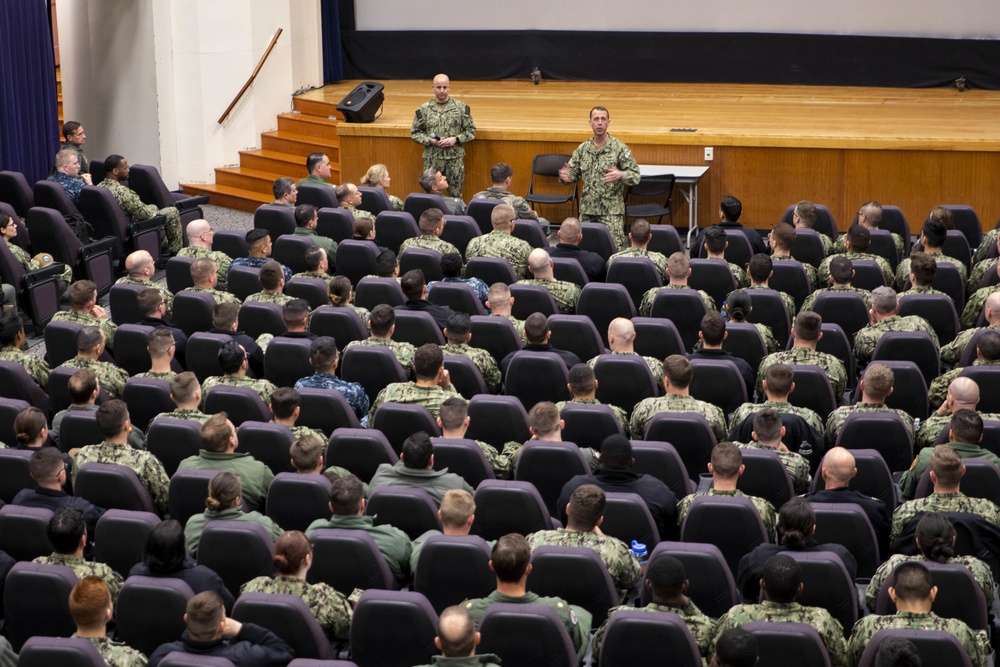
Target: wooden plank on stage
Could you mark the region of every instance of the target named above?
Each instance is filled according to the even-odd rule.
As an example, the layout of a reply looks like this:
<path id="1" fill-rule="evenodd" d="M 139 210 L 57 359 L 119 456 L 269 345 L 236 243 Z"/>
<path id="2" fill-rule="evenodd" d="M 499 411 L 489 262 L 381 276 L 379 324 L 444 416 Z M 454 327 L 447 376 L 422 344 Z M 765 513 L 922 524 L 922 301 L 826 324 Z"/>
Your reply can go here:
<path id="1" fill-rule="evenodd" d="M 872 199 L 900 206 L 916 232 L 930 208 L 939 203 L 972 204 L 988 229 L 1000 214 L 1000 121 L 996 120 L 1000 92 L 971 90 L 961 94 L 952 89 L 905 89 L 786 86 L 655 84 L 545 81 L 537 87 L 526 81 L 452 81 L 452 95 L 472 107 L 478 139 L 467 146 L 465 198 L 489 185 L 489 166 L 503 160 L 515 169 L 513 191 L 527 191 L 532 156 L 542 152 L 570 152 L 589 135 L 588 110 L 599 103 L 611 109 L 611 133 L 628 143 L 640 163 L 709 165 L 700 189 L 698 220 L 703 226 L 717 219 L 717 202 L 726 193 L 742 199 L 746 223 L 763 228 L 777 221 L 787 205 L 806 198 L 829 206 L 843 231 L 861 203 Z M 421 148 L 408 138 L 414 109 L 432 96 L 430 81 L 385 81 L 385 102 L 381 118 L 370 124 L 340 123 L 342 179 L 356 181 L 372 162 L 385 162 L 393 178 L 391 192 L 402 197 L 417 189 Z M 336 105 L 358 82 L 343 82 L 297 96 L 297 105 Z M 687 214 L 682 197 L 676 196 L 675 222 L 681 225 Z M 714 162 L 703 161 L 703 148 L 714 146 Z M 693 133 L 670 132 L 675 128 L 695 128 Z"/>

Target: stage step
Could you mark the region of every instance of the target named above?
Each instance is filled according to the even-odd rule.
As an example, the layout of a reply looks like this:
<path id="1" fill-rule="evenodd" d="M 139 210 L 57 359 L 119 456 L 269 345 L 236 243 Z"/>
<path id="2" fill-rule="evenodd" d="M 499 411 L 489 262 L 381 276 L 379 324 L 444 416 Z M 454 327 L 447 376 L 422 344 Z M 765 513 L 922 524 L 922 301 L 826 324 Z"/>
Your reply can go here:
<path id="1" fill-rule="evenodd" d="M 235 187 L 215 184 L 182 184 L 182 190 L 185 194 L 196 195 L 208 195 L 210 199 L 210 204 L 250 212 L 254 212 L 260 205 L 272 201 L 273 197 L 270 192 L 265 194 Z"/>
<path id="2" fill-rule="evenodd" d="M 337 140 L 337 127 L 338 121 L 322 117 L 300 113 L 287 113 L 278 116 L 278 131 L 313 137 Z M 339 140 L 335 145 L 339 147 Z"/>
<path id="3" fill-rule="evenodd" d="M 323 152 L 327 154 L 332 162 L 339 162 L 339 141 L 336 137 L 332 139 L 296 134 L 279 130 L 262 133 L 261 149 L 297 155 L 301 154 L 305 156 L 313 152 Z"/>
<path id="4" fill-rule="evenodd" d="M 273 173 L 251 169 L 242 166 L 236 167 L 216 168 L 216 184 L 242 189 L 263 194 L 269 197 L 269 202 L 273 197 L 273 183 L 275 179 Z"/>

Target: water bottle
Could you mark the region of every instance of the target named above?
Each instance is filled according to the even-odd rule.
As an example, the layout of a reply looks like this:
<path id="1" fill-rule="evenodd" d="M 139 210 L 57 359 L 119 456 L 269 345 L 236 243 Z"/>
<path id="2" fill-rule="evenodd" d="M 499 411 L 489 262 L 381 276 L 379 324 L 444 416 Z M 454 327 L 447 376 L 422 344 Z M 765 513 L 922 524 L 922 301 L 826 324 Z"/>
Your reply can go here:
<path id="1" fill-rule="evenodd" d="M 636 540 L 631 540 L 631 547 L 632 553 L 638 561 L 640 566 L 641 574 L 645 574 L 646 567 L 648 560 L 648 553 L 646 544 L 637 542 Z"/>

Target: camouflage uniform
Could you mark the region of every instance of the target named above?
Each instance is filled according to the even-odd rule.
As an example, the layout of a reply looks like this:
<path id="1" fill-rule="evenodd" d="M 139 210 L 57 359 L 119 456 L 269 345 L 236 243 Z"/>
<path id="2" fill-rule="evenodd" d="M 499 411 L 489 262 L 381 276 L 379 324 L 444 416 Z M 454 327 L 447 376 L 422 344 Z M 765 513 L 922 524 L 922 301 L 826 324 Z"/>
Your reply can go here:
<path id="1" fill-rule="evenodd" d="M 764 343 L 767 353 L 769 354 L 780 351 L 784 346 L 779 344 L 772 331 L 771 327 L 762 323 L 753 323 Z"/>
<path id="2" fill-rule="evenodd" d="M 227 279 L 232 260 L 229 256 L 222 252 L 196 246 L 187 246 L 177 253 L 177 257 L 208 258 L 215 262 L 217 269 L 217 287 L 221 290 L 225 290 L 227 286 Z"/>
<path id="3" fill-rule="evenodd" d="M 960 323 L 963 329 L 973 328 L 977 326 L 980 317 L 984 312 L 984 306 L 989 296 L 1000 289 L 1000 285 L 990 286 L 976 289 L 969 298 L 961 314 Z"/>
<path id="4" fill-rule="evenodd" d="M 780 296 L 786 307 L 787 312 L 793 321 L 796 313 L 796 307 L 793 298 L 787 293 L 779 290 L 775 290 Z M 773 289 L 765 285 L 751 285 L 745 289 L 751 290 L 758 289 Z M 825 235 L 821 235 L 822 239 Z"/>
<path id="5" fill-rule="evenodd" d="M 108 667 L 147 667 L 147 658 L 141 652 L 120 642 L 116 642 L 107 637 L 86 637 L 94 646 Z M 71 636 L 75 638 L 79 636 L 75 633 Z"/>
<path id="6" fill-rule="evenodd" d="M 500 667 L 500 659 L 497 655 L 490 653 L 477 653 L 473 655 L 465 657 L 456 657 L 432 656 L 431 663 L 418 667 Z"/>
<path id="7" fill-rule="evenodd" d="M 51 370 L 49 366 L 42 356 L 36 356 L 27 354 L 21 350 L 9 346 L 0 348 L 0 361 L 11 361 L 23 366 L 25 370 L 28 374 L 42 389 L 47 391 L 47 386 Z"/>
<path id="8" fill-rule="evenodd" d="M 870 361 L 879 340 L 886 333 L 892 331 L 912 332 L 923 331 L 929 334 L 936 348 L 940 346 L 936 333 L 926 320 L 916 315 L 902 316 L 897 315 L 880 321 L 874 324 L 870 324 L 859 330 L 855 337 L 854 352 L 859 365 L 866 364 Z"/>
<path id="9" fill-rule="evenodd" d="M 494 314 L 491 316 L 503 317 L 509 321 L 510 321 L 514 328 L 516 333 L 519 335 L 522 340 L 525 340 L 524 321 L 516 318 L 511 315 L 504 315 Z"/>
<path id="10" fill-rule="evenodd" d="M 902 419 L 911 442 L 914 436 L 913 427 L 913 417 L 903 410 L 890 408 L 883 403 L 867 403 L 859 402 L 853 405 L 840 407 L 836 409 L 828 416 L 825 429 L 825 438 L 828 449 L 834 446 L 838 433 L 849 416 L 855 413 L 869 413 L 882 412 L 895 413 Z"/>
<path id="11" fill-rule="evenodd" d="M 107 178 L 96 186 L 105 188 L 111 191 L 125 215 L 132 222 L 139 222 L 160 215 L 166 216 L 166 223 L 164 227 L 165 237 L 162 245 L 172 254 L 176 255 L 183 247 L 183 231 L 179 213 L 177 207 L 166 207 L 160 210 L 153 204 L 144 204 L 137 193 L 113 179 Z"/>
<path id="12" fill-rule="evenodd" d="M 469 260 L 475 257 L 484 257 L 503 258 L 509 263 L 516 278 L 523 278 L 529 275 L 527 266 L 528 260 L 532 247 L 525 241 L 499 230 L 493 230 L 488 234 L 476 237 L 469 241 L 466 251 L 466 259 Z"/>
<path id="13" fill-rule="evenodd" d="M 113 350 L 114 337 L 117 330 L 117 325 L 108 318 L 98 318 L 88 313 L 70 310 L 68 311 L 59 311 L 54 314 L 51 321 L 57 321 L 74 323 L 86 326 L 97 326 L 101 328 L 105 335 L 106 339 L 106 345 L 109 350 Z"/>
<path id="14" fill-rule="evenodd" d="M 193 515 L 189 518 L 184 529 L 186 550 L 192 558 L 196 558 L 198 550 L 200 539 L 205 527 L 209 522 L 217 520 L 249 522 L 262 526 L 268 533 L 272 542 L 282 535 L 284 531 L 270 518 L 255 511 L 244 512 L 242 507 L 235 507 L 215 511 L 207 509 L 202 513 Z"/>
<path id="15" fill-rule="evenodd" d="M 830 253 L 835 254 L 843 254 L 847 252 L 846 247 L 846 235 L 841 235 L 833 244 Z M 901 258 L 905 256 L 902 237 L 898 234 L 891 232 L 891 236 L 895 245 L 897 255 Z"/>
<path id="16" fill-rule="evenodd" d="M 133 376 L 137 378 L 158 379 L 168 381 L 174 378 L 178 374 L 174 371 L 158 372 L 149 371 L 149 372 L 140 373 Z"/>
<path id="17" fill-rule="evenodd" d="M 579 145 L 574 151 L 568 163 L 568 178 L 571 183 L 583 179 L 579 208 L 581 221 L 598 221 L 607 226 L 619 250 L 625 249 L 628 245 L 624 230 L 624 217 L 625 209 L 624 198 L 625 186 L 636 185 L 640 180 L 639 168 L 628 146 L 608 133 L 605 142 L 601 147 L 596 147 L 593 137 Z M 617 167 L 624 174 L 619 181 L 608 183 L 603 182 L 607 169 Z"/>
<path id="18" fill-rule="evenodd" d="M 477 627 L 491 604 L 498 603 L 536 605 L 542 605 L 554 609 L 565 627 L 581 662 L 587 651 L 592 623 L 592 615 L 581 607 L 570 604 L 558 597 L 541 597 L 534 593 L 527 592 L 522 596 L 516 597 L 493 591 L 488 597 L 466 600 L 463 605 Z"/>
<path id="19" fill-rule="evenodd" d="M 411 128 L 411 139 L 425 147 L 422 154 L 425 170 L 432 168 L 439 171 L 447 178 L 449 185 L 449 192 L 453 197 L 461 198 L 465 175 L 464 168 L 465 144 L 475 139 L 476 130 L 469 106 L 450 97 L 444 104 L 439 104 L 433 99 L 426 102 L 417 109 Z M 431 133 L 440 138 L 454 137 L 458 140 L 454 146 L 444 148 L 431 145 Z"/>
<path id="20" fill-rule="evenodd" d="M 40 264 L 22 248 L 11 241 L 7 241 L 7 246 L 16 259 L 23 267 L 27 271 L 35 271 L 41 268 Z M 59 279 L 67 283 L 72 282 L 72 267 L 68 265 L 64 265 L 64 269 L 62 274 L 60 274 Z M 62 172 L 56 172 L 58 175 Z"/>
<path id="21" fill-rule="evenodd" d="M 32 563 L 66 566 L 73 570 L 79 580 L 87 576 L 96 576 L 102 579 L 107 585 L 113 602 L 117 601 L 118 595 L 124 583 L 122 577 L 109 566 L 103 563 L 88 561 L 81 557 L 71 554 L 63 554 L 54 552 L 48 556 L 41 556 L 34 559 Z"/>
<path id="22" fill-rule="evenodd" d="M 861 618 L 854 626 L 848 645 L 850 664 L 857 664 L 866 647 L 877 632 L 884 629 L 904 629 L 935 630 L 947 632 L 955 636 L 968 655 L 973 667 L 986 667 L 988 654 L 992 651 L 985 631 L 972 631 L 962 620 L 939 617 L 932 612 L 925 613 L 898 611 L 893 615 L 871 615 Z"/>
<path id="23" fill-rule="evenodd" d="M 389 338 L 380 338 L 372 336 L 366 339 L 350 342 L 344 349 L 344 353 L 356 346 L 375 346 L 388 347 L 393 353 L 406 373 L 410 378 L 414 377 L 413 364 L 416 348 L 411 344 L 406 342 L 396 341 Z"/>
<path id="24" fill-rule="evenodd" d="M 749 277 L 744 269 L 733 263 L 727 262 L 727 264 L 733 277 L 736 282 L 738 289 L 744 289 L 749 286 L 750 282 Z"/>
<path id="25" fill-rule="evenodd" d="M 663 370 L 663 365 L 662 361 L 652 357 L 642 356 L 647 365 L 658 388 L 662 386 Z M 594 368 L 599 357 L 594 357 L 586 362 L 589 367 Z M 611 351 L 612 355 L 638 355 L 634 352 L 617 352 Z"/>
<path id="26" fill-rule="evenodd" d="M 754 496 L 749 496 L 738 490 L 732 491 L 722 491 L 711 488 L 706 492 L 690 494 L 681 499 L 677 506 L 678 526 L 681 527 L 695 497 L 701 496 L 745 497 L 750 499 L 757 511 L 770 537 L 774 534 L 777 523 L 777 514 L 771 503 L 764 499 Z"/>
<path id="27" fill-rule="evenodd" d="M 938 376 L 931 383 L 928 393 L 929 404 L 931 409 L 934 410 L 941 406 L 947 397 L 948 389 L 952 381 L 958 377 L 965 369 L 965 367 L 957 367 Z M 976 358 L 971 365 L 976 366 L 1000 366 L 1000 360 L 994 361 L 988 361 L 980 358 Z"/>
<path id="28" fill-rule="evenodd" d="M 878 594 L 883 584 L 895 567 L 905 562 L 922 562 L 925 558 L 921 555 L 913 555 L 895 554 L 879 566 L 869 583 L 865 592 L 867 606 L 870 610 L 874 610 Z M 993 573 L 987 564 L 975 557 L 961 555 L 948 559 L 947 563 L 961 565 L 970 570 L 976 581 L 982 589 L 987 600 L 992 600 L 995 592 Z"/>
<path id="29" fill-rule="evenodd" d="M 719 407 L 686 395 L 668 394 L 664 396 L 645 398 L 636 405 L 631 415 L 630 429 L 632 436 L 637 439 L 644 439 L 647 429 L 654 416 L 663 412 L 691 412 L 703 415 L 707 420 L 717 439 L 722 441 L 726 436 L 726 427 L 725 416 Z"/>
<path id="30" fill-rule="evenodd" d="M 471 199 L 479 199 L 502 200 L 513 208 L 516 214 L 518 219 L 527 219 L 539 221 L 539 217 L 526 201 L 523 197 L 518 196 L 500 187 L 492 186 L 486 190 L 475 193 Z"/>
<path id="31" fill-rule="evenodd" d="M 272 261 L 272 257 L 241 257 L 233 260 L 230 267 L 243 266 L 256 269 L 262 268 L 268 261 Z M 284 278 L 286 283 L 292 279 L 292 271 L 286 266 L 282 264 L 281 266 Z"/>
<path id="32" fill-rule="evenodd" d="M 359 420 L 364 428 L 367 424 L 367 416 L 370 406 L 368 397 L 362 385 L 358 383 L 344 381 L 332 374 L 316 373 L 314 375 L 299 379 L 294 385 L 294 389 L 311 388 L 337 391 L 343 395 Z"/>
<path id="33" fill-rule="evenodd" d="M 526 536 L 533 551 L 541 546 L 572 547 L 587 547 L 597 552 L 607 567 L 608 573 L 622 597 L 635 585 L 640 575 L 640 566 L 630 547 L 617 538 L 586 531 L 558 528 L 559 529 L 539 531 Z"/>
<path id="34" fill-rule="evenodd" d="M 837 255 L 832 255 L 823 260 L 820 265 L 817 272 L 817 286 L 822 286 L 827 284 L 830 276 L 830 266 L 833 259 L 837 257 L 844 257 L 853 262 L 857 261 L 870 260 L 875 262 L 879 267 L 882 273 L 886 285 L 891 285 L 893 282 L 893 275 L 892 268 L 888 262 L 883 257 L 869 253 L 853 252 L 849 253 L 845 253 Z"/>
<path id="35" fill-rule="evenodd" d="M 307 271 L 293 274 L 293 278 L 320 279 L 324 281 L 328 287 L 335 276 L 329 274 L 324 272 L 318 272 Z M 367 313 L 367 309 L 359 309 L 363 310 Z"/>
<path id="36" fill-rule="evenodd" d="M 523 279 L 514 284 L 521 285 L 533 285 L 543 287 L 549 291 L 552 295 L 560 314 L 570 315 L 575 314 L 577 304 L 582 290 L 579 286 L 571 282 L 552 279 Z"/>
<path id="37" fill-rule="evenodd" d="M 797 452 L 785 451 L 763 445 L 755 441 L 747 443 L 736 443 L 740 449 L 751 449 L 775 452 L 792 480 L 795 493 L 800 494 L 808 492 L 812 479 L 809 461 Z"/>
<path id="38" fill-rule="evenodd" d="M 817 268 L 808 263 L 802 262 L 801 264 L 806 275 L 809 285 L 814 289 L 824 286 L 820 280 Z M 790 255 L 772 255 L 772 262 L 785 261 L 798 261 Z M 820 238 L 825 237 L 825 234 L 819 234 Z M 793 314 L 791 310 L 789 314 Z"/>
<path id="39" fill-rule="evenodd" d="M 495 359 L 484 349 L 472 347 L 467 344 L 450 343 L 440 347 L 445 356 L 464 356 L 470 358 L 478 368 L 489 389 L 492 393 L 498 393 L 501 387 L 501 374 Z"/>
<path id="40" fill-rule="evenodd" d="M 63 367 L 78 369 L 90 369 L 94 371 L 99 381 L 100 386 L 104 387 L 112 399 L 118 399 L 122 397 L 125 385 L 129 377 L 128 373 L 122 368 L 111 363 L 83 357 L 75 357 L 63 363 Z"/>
<path id="41" fill-rule="evenodd" d="M 321 529 L 358 530 L 366 531 L 371 536 L 397 581 L 406 581 L 409 576 L 409 560 L 412 550 L 412 544 L 406 533 L 390 525 L 374 525 L 372 516 L 355 515 L 349 516 L 332 515 L 329 519 L 317 519 L 310 524 L 305 532 L 307 536 L 311 536 L 314 531 Z"/>
<path id="42" fill-rule="evenodd" d="M 748 417 L 766 409 L 772 409 L 781 414 L 793 414 L 798 416 L 819 433 L 823 433 L 823 422 L 819 415 L 812 410 L 807 408 L 795 406 L 787 402 L 767 400 L 760 403 L 745 403 L 738 407 L 731 416 L 729 426 L 731 432 Z"/>
<path id="43" fill-rule="evenodd" d="M 712 642 L 713 646 L 724 631 L 733 628 L 739 628 L 749 622 L 759 621 L 781 623 L 801 623 L 811 626 L 819 635 L 828 652 L 832 667 L 850 667 L 857 663 L 848 659 L 848 650 L 841 624 L 828 611 L 822 608 L 802 605 L 796 602 L 786 603 L 778 603 L 765 600 L 759 604 L 743 604 L 735 605 L 718 620 Z"/>
<path id="44" fill-rule="evenodd" d="M 629 605 L 620 605 L 609 610 L 608 620 L 595 632 L 592 647 L 593 654 L 596 662 L 599 655 L 601 642 L 607 629 L 608 623 L 617 611 L 631 611 L 664 612 L 677 614 L 684 622 L 690 634 L 698 647 L 700 653 L 704 659 L 708 659 L 712 652 L 713 645 L 711 641 L 715 630 L 715 621 L 701 611 L 692 600 L 686 606 L 662 605 L 651 602 L 647 606 L 635 608 Z"/>
<path id="45" fill-rule="evenodd" d="M 660 291 L 674 289 L 687 289 L 696 291 L 702 299 L 707 312 L 716 311 L 716 306 L 712 297 L 702 290 L 697 290 L 687 285 L 676 285 L 668 284 L 661 287 L 654 287 L 646 291 L 644 294 L 639 307 L 640 315 L 644 317 L 649 317 L 654 302 L 657 295 Z"/>
<path id="46" fill-rule="evenodd" d="M 242 301 L 236 296 L 229 292 L 211 288 L 194 286 L 194 287 L 187 288 L 183 291 L 199 292 L 206 293 L 213 297 L 217 305 L 224 303 L 233 303 L 238 306 L 242 306 Z"/>
<path id="47" fill-rule="evenodd" d="M 977 332 L 984 329 L 988 329 L 1000 331 L 1000 324 L 996 325 L 992 325 L 982 328 L 974 328 L 961 331 L 952 342 L 941 347 L 940 356 L 943 363 L 948 364 L 957 364 L 963 352 Z"/>
<path id="48" fill-rule="evenodd" d="M 968 278 L 968 272 L 963 262 L 943 254 L 942 252 L 926 252 L 936 260 L 937 264 L 944 262 L 955 266 L 959 273 L 964 284 Z M 910 258 L 905 258 L 898 264 L 895 274 L 895 287 L 897 291 L 901 291 L 904 283 L 909 278 L 910 270 Z"/>
<path id="49" fill-rule="evenodd" d="M 303 579 L 287 576 L 277 575 L 273 577 L 261 576 L 248 581 L 240 589 L 240 594 L 249 593 L 262 593 L 292 595 L 301 598 L 312 613 L 325 633 L 330 639 L 345 641 L 349 638 L 350 623 L 352 615 L 352 609 L 346 598 L 326 583 L 308 583 Z"/>
<path id="50" fill-rule="evenodd" d="M 977 264 L 982 261 L 986 260 L 986 255 L 993 245 L 997 243 L 998 233 L 998 229 L 992 229 L 983 235 L 983 239 L 978 247 L 974 251 L 972 259 L 973 264 Z M 991 261 L 997 261 L 994 257 Z"/>
<path id="51" fill-rule="evenodd" d="M 940 512 L 945 513 L 952 512 L 976 514 L 988 522 L 1000 528 L 1000 508 L 989 500 L 967 496 L 960 492 L 952 493 L 940 493 L 934 492 L 930 496 L 905 502 L 898 507 L 893 514 L 890 538 L 890 542 L 900 534 L 907 524 L 911 520 L 920 512 Z"/>
<path id="52" fill-rule="evenodd" d="M 428 387 L 422 387 L 413 382 L 391 383 L 379 392 L 369 412 L 368 419 L 369 426 L 373 424 L 374 415 L 384 403 L 390 402 L 421 405 L 427 408 L 434 418 L 438 418 L 441 404 L 450 397 L 462 397 L 454 386 L 442 387 L 436 385 Z"/>
<path id="53" fill-rule="evenodd" d="M 294 298 L 281 292 L 271 291 L 264 290 L 260 292 L 249 295 L 244 299 L 244 303 L 256 302 L 269 303 L 275 303 L 282 306 Z"/>
<path id="54" fill-rule="evenodd" d="M 647 258 L 653 263 L 657 271 L 658 275 L 666 281 L 668 280 L 667 271 L 668 260 L 666 256 L 661 253 L 641 248 L 629 247 L 611 255 L 606 263 L 606 270 L 610 268 L 612 264 L 616 259 L 624 257 L 633 258 Z"/>
<path id="55" fill-rule="evenodd" d="M 974 261 L 973 266 L 966 284 L 968 293 L 972 293 L 978 290 L 983 279 L 992 268 L 994 272 L 998 261 L 996 257 L 979 261 Z"/>
<path id="56" fill-rule="evenodd" d="M 630 425 L 627 414 L 622 408 L 614 405 L 608 404 L 614 414 L 616 419 L 622 427 L 624 435 L 628 437 L 630 433 Z M 575 398 L 569 401 L 560 401 L 556 403 L 557 409 L 561 411 L 566 405 L 573 404 L 580 404 L 603 405 L 598 399 L 589 399 Z"/>
<path id="57" fill-rule="evenodd" d="M 212 416 L 198 410 L 176 409 L 172 411 L 160 413 L 151 419 L 150 424 L 161 418 L 171 418 L 193 420 L 203 424 Z"/>
<path id="58" fill-rule="evenodd" d="M 216 385 L 224 385 L 238 387 L 249 387 L 256 392 L 264 403 L 269 405 L 271 396 L 276 389 L 275 385 L 266 379 L 256 379 L 245 376 L 233 375 L 226 375 L 224 376 L 210 376 L 203 382 L 202 386 L 203 404 L 207 397 L 209 390 Z"/>
<path id="59" fill-rule="evenodd" d="M 759 392 L 763 391 L 762 382 L 769 367 L 778 363 L 786 364 L 791 366 L 802 365 L 816 365 L 826 373 L 831 383 L 834 393 L 835 399 L 839 399 L 846 389 L 847 375 L 844 363 L 832 355 L 812 349 L 801 347 L 793 347 L 792 349 L 768 355 L 762 360 L 758 370 L 756 386 Z"/>
<path id="60" fill-rule="evenodd" d="M 949 296 L 944 292 L 937 290 L 930 286 L 911 286 L 911 288 L 898 294 L 898 300 L 901 304 L 906 296 L 917 294 L 929 294 Z"/>
<path id="61" fill-rule="evenodd" d="M 901 477 L 899 483 L 900 489 L 904 498 L 912 498 L 915 494 L 918 483 L 923 474 L 930 466 L 933 447 L 929 447 L 919 451 L 910 467 Z M 1000 467 L 1000 458 L 990 450 L 983 448 L 978 444 L 968 443 L 956 440 L 947 444 L 964 459 L 985 459 Z"/>
<path id="62" fill-rule="evenodd" d="M 138 280 L 127 275 L 118 279 L 114 284 L 136 285 L 151 289 L 155 289 L 162 295 L 166 308 L 168 314 L 172 313 L 174 295 L 164 286 L 151 280 Z"/>
<path id="63" fill-rule="evenodd" d="M 404 203 L 402 199 L 394 195 L 387 194 L 388 199 L 393 210 L 398 211 L 404 211 Z"/>
<path id="64" fill-rule="evenodd" d="M 410 248 L 435 250 L 443 255 L 450 253 L 461 254 L 457 247 L 435 235 L 422 234 L 422 235 L 405 239 L 400 246 L 400 256 L 405 250 Z"/>
<path id="65" fill-rule="evenodd" d="M 812 310 L 816 300 L 819 294 L 827 292 L 852 292 L 860 294 L 864 300 L 866 308 L 870 309 L 871 305 L 871 295 L 870 291 L 848 285 L 834 285 L 832 286 L 817 290 L 810 294 L 805 300 L 800 310 L 803 311 Z"/>
<path id="66" fill-rule="evenodd" d="M 485 307 L 488 298 L 489 286 L 482 280 L 478 278 L 467 278 L 452 277 L 446 278 L 439 281 L 432 281 L 427 284 L 427 297 L 429 299 L 435 286 L 442 283 L 459 284 L 464 284 L 470 286 L 481 304 Z"/>
<path id="67" fill-rule="evenodd" d="M 100 463 L 122 465 L 132 469 L 150 493 L 160 512 L 165 513 L 168 507 L 169 480 L 160 461 L 152 454 L 147 451 L 138 450 L 126 444 L 121 444 L 105 441 L 99 444 L 86 446 L 80 449 L 73 460 L 72 479 L 74 485 L 79 471 L 84 465 L 91 463 Z"/>

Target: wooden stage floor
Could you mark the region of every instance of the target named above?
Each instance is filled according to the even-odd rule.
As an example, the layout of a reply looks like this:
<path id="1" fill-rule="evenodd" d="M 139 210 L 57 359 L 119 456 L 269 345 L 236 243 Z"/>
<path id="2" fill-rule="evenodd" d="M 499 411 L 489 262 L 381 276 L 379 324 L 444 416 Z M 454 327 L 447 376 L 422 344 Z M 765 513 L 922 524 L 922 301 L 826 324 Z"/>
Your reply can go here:
<path id="1" fill-rule="evenodd" d="M 973 205 L 988 228 L 1000 215 L 1000 92 L 978 90 L 862 88 L 793 86 L 657 84 L 543 81 L 538 87 L 526 80 L 452 81 L 451 93 L 471 106 L 478 138 L 467 146 L 465 198 L 488 185 L 490 165 L 502 160 L 515 169 L 514 192 L 526 192 L 533 154 L 570 151 L 591 134 L 586 119 L 591 106 L 604 105 L 611 111 L 611 133 L 629 144 L 640 164 L 704 165 L 710 168 L 700 184 L 699 224 L 710 224 L 716 217 L 719 198 L 730 193 L 744 201 L 744 223 L 765 228 L 778 220 L 787 205 L 805 198 L 829 206 L 843 231 L 861 203 L 872 199 L 900 206 L 916 231 L 931 207 L 940 203 Z M 414 109 L 432 96 L 430 81 L 386 81 L 383 114 L 371 124 L 339 123 L 341 180 L 355 182 L 372 162 L 385 162 L 393 176 L 392 191 L 400 197 L 416 188 L 421 148 L 408 139 Z M 297 107 L 332 107 L 358 83 L 350 81 L 307 92 L 297 98 Z M 688 218 L 682 196 L 675 196 L 675 224 Z M 714 161 L 704 161 L 704 148 L 714 148 Z M 551 211 L 554 220 L 566 211 Z M 670 131 L 679 128 L 697 130 L 693 132 Z"/>

